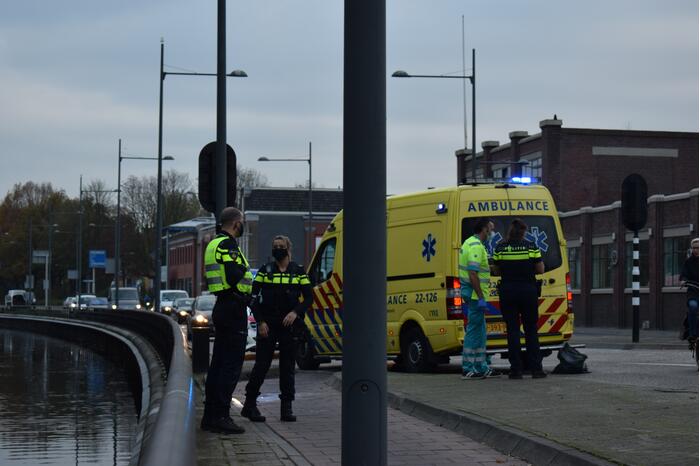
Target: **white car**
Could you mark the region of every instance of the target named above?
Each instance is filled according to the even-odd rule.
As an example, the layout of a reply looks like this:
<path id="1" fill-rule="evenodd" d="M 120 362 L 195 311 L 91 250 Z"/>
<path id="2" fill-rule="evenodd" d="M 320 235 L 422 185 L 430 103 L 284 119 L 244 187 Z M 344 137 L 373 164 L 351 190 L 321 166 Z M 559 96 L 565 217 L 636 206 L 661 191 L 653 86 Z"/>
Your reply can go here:
<path id="1" fill-rule="evenodd" d="M 160 290 L 160 312 L 169 316 L 177 318 L 174 312 L 174 301 L 181 298 L 189 298 L 188 292 L 181 290 Z"/>
<path id="2" fill-rule="evenodd" d="M 246 351 L 255 351 L 256 346 L 257 330 L 257 324 L 255 319 L 250 308 L 247 306 L 247 327 L 248 333 L 246 347 Z"/>
<path id="3" fill-rule="evenodd" d="M 78 298 L 77 296 L 67 297 L 64 303 L 64 308 L 74 310 L 78 308 L 78 303 L 77 305 Z M 97 297 L 91 294 L 81 294 L 80 299 L 80 309 L 87 309 L 89 301 Z"/>
<path id="4" fill-rule="evenodd" d="M 5 306 L 9 307 L 18 306 L 29 306 L 35 304 L 35 300 L 33 297 L 33 292 L 18 289 L 8 290 L 8 293 L 5 297 Z"/>

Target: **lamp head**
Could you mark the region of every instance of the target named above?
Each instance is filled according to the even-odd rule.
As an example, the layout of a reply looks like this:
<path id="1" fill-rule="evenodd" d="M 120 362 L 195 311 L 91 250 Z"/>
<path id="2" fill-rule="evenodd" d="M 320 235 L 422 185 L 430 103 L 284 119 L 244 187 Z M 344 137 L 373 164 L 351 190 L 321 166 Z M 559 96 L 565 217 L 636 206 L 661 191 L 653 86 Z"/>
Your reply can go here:
<path id="1" fill-rule="evenodd" d="M 173 156 L 165 156 L 161 158 L 163 159 L 161 160 L 171 161 L 175 160 Z"/>
<path id="2" fill-rule="evenodd" d="M 232 70 L 234 71 L 230 72 L 228 76 L 235 77 L 248 77 L 247 73 L 245 71 L 241 70 Z"/>
<path id="3" fill-rule="evenodd" d="M 257 161 L 266 162 L 264 161 L 269 161 L 269 158 L 264 156 L 260 157 L 259 157 Z"/>
<path id="4" fill-rule="evenodd" d="M 392 75 L 392 77 L 411 77 L 406 71 L 400 70 L 396 70 Z"/>

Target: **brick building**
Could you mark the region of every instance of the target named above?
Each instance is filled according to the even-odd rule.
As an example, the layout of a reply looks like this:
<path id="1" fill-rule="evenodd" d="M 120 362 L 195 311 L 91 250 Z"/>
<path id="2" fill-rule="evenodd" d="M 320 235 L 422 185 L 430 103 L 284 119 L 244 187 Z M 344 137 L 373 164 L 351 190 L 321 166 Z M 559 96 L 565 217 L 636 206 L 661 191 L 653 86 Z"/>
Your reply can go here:
<path id="1" fill-rule="evenodd" d="M 246 230 L 239 243 L 252 268 L 257 268 L 269 260 L 272 240 L 275 235 L 281 234 L 289 237 L 293 244 L 293 260 L 306 265 L 313 255 L 318 244 L 328 225 L 337 212 L 342 209 L 343 191 L 335 189 L 314 189 L 312 195 L 313 207 L 311 227 L 309 232 L 309 190 L 302 188 L 256 188 L 245 191 L 240 207 L 245 212 L 246 220 Z M 186 290 L 192 296 L 196 296 L 205 289 L 203 265 L 204 252 L 208 244 L 216 235 L 215 221 L 213 217 L 201 217 L 174 224 L 166 227 L 167 273 L 167 288 Z"/>
<path id="2" fill-rule="evenodd" d="M 631 233 L 622 226 L 620 207 L 622 179 L 633 172 L 642 175 L 647 181 L 649 214 L 646 227 L 640 232 L 641 274 L 641 321 L 653 329 L 677 329 L 685 310 L 685 294 L 679 287 L 679 271 L 687 254 L 691 238 L 698 236 L 698 133 L 567 128 L 562 126 L 562 120 L 555 119 L 540 121 L 541 133 L 530 135 L 524 131 L 514 131 L 509 134 L 509 142 L 502 145 L 497 141 L 485 141 L 476 157 L 478 166 L 477 177 L 509 178 L 513 176 L 529 176 L 540 179 L 551 191 L 558 208 L 569 254 L 577 325 L 627 327 L 631 325 Z M 462 182 L 471 177 L 471 151 L 456 151 L 458 180 Z"/>

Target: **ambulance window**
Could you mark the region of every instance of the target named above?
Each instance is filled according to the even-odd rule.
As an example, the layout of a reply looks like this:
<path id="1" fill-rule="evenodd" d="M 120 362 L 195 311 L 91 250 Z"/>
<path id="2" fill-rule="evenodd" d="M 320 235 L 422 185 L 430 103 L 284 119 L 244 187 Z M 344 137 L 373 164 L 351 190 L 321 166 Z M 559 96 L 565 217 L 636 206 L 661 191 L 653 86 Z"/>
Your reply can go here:
<path id="1" fill-rule="evenodd" d="M 332 276 L 335 257 L 336 245 L 336 238 L 331 238 L 320 246 L 319 252 L 316 254 L 310 270 L 310 277 L 313 284 L 316 285 L 329 279 Z"/>
<path id="2" fill-rule="evenodd" d="M 521 218 L 529 227 L 528 231 L 526 235 L 526 239 L 536 244 L 540 248 L 545 266 L 545 271 L 549 271 L 557 268 L 562 265 L 562 259 L 557 232 L 553 218 L 548 216 L 522 216 Z M 490 217 L 494 223 L 495 227 L 493 238 L 485 244 L 490 256 L 493 252 L 493 250 L 498 243 L 506 238 L 510 223 L 516 217 L 506 216 Z M 472 217 L 462 219 L 462 242 L 473 235 L 473 227 L 479 217 Z"/>

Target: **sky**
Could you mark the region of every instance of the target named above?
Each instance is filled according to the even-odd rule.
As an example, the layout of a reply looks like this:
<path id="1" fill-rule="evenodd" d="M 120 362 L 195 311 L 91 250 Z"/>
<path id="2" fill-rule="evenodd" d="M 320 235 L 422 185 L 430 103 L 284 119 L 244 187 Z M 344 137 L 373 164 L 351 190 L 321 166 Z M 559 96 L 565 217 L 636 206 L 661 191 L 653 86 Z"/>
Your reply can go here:
<path id="1" fill-rule="evenodd" d="M 557 114 L 565 127 L 681 131 L 698 131 L 698 0 L 591 0 L 583 3 L 548 0 L 478 0 L 468 1 L 387 0 L 387 192 L 396 194 L 455 184 L 455 150 L 464 147 L 462 79 L 397 79 L 389 76 L 399 68 L 413 74 L 460 74 L 462 67 L 462 14 L 465 22 L 468 74 L 472 73 L 470 50 L 476 48 L 476 82 L 477 148 L 483 140 L 508 141 L 509 131 L 539 132 L 539 121 Z M 166 71 L 216 72 L 216 1 L 154 0 L 81 0 L 63 1 L 27 0 L 3 3 L 0 30 L 0 197 L 20 181 L 48 182 L 76 197 L 81 173 L 86 183 L 97 178 L 116 188 L 118 139 L 122 139 L 123 155 L 153 156 L 157 155 L 160 39 L 164 39 Z M 313 184 L 331 189 L 342 186 L 343 1 L 337 0 L 230 0 L 227 4 L 227 69 L 244 69 L 249 77 L 227 79 L 227 135 L 241 165 L 261 171 L 273 186 L 292 186 L 305 183 L 309 174 L 305 163 L 257 163 L 258 157 L 305 157 L 313 142 Z M 176 158 L 163 166 L 187 173 L 196 180 L 199 149 L 216 138 L 216 83 L 213 77 L 167 76 L 164 85 L 164 153 Z M 124 160 L 121 175 L 156 175 L 155 161 Z M 471 147 L 471 88 L 467 85 L 468 139 Z"/>

